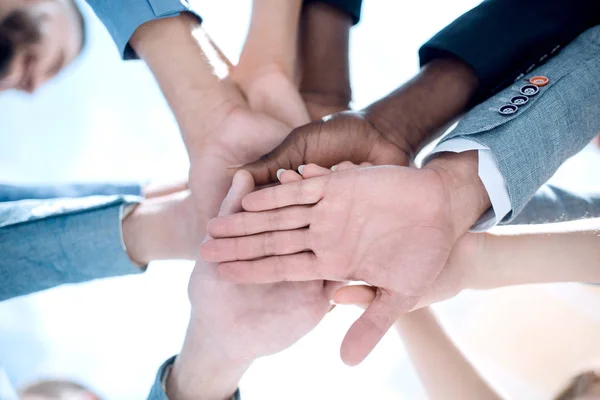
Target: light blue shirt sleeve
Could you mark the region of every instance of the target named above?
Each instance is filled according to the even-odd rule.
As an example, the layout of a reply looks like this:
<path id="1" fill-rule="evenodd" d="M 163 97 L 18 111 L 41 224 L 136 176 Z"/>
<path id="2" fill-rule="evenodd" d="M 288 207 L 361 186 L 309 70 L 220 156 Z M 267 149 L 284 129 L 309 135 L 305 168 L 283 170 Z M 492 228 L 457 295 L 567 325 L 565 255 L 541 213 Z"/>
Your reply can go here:
<path id="1" fill-rule="evenodd" d="M 147 22 L 157 19 L 177 16 L 183 12 L 190 12 L 195 15 L 201 20 L 199 16 L 191 9 L 187 0 L 87 0 L 88 4 L 92 7 L 96 14 L 105 26 L 115 42 L 123 59 L 135 59 L 137 56 L 129 44 L 131 38 L 138 27 Z"/>
<path id="2" fill-rule="evenodd" d="M 131 261 L 123 245 L 121 217 L 124 206 L 135 204 L 142 200 L 135 196 L 116 195 L 112 196 L 96 196 L 77 198 L 63 198 L 47 200 L 24 200 L 0 203 L 0 277 L 0 301 L 51 288 L 65 283 L 79 283 L 95 279 L 139 273 L 143 270 Z"/>
<path id="3" fill-rule="evenodd" d="M 99 195 L 129 195 L 142 196 L 142 188 L 140 184 L 136 183 L 94 183 L 72 184 L 46 184 L 24 185 L 4 184 L 0 183 L 0 202 L 16 201 L 20 200 L 33 199 L 72 198 Z"/>

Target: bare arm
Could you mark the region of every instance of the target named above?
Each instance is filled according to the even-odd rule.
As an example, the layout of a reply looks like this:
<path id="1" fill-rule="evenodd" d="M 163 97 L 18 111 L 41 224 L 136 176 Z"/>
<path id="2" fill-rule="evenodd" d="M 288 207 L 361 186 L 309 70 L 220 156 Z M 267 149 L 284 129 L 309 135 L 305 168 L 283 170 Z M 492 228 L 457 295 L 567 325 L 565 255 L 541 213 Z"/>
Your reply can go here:
<path id="1" fill-rule="evenodd" d="M 178 122 L 190 159 L 189 185 L 195 205 L 196 238 L 203 238 L 208 220 L 216 215 L 231 183 L 231 174 L 227 171 L 228 167 L 253 161 L 280 143 L 290 130 L 289 126 L 264 114 L 251 110 L 243 95 L 227 75 L 231 66 L 201 28 L 197 19 L 188 13 L 177 17 L 154 20 L 139 27 L 130 42 L 137 53 L 147 62 L 162 90 Z"/>
<path id="2" fill-rule="evenodd" d="M 300 62 L 301 68 L 300 91 L 312 118 L 316 120 L 332 113 L 348 109 L 352 94 L 350 82 L 349 49 L 352 20 L 351 16 L 329 5 L 317 2 L 311 2 L 303 8 L 300 23 L 300 38 L 299 42 L 301 58 Z"/>
<path id="3" fill-rule="evenodd" d="M 137 53 L 146 61 L 173 111 L 180 127 L 186 147 L 191 159 L 202 151 L 204 143 L 216 127 L 211 126 L 212 121 L 220 122 L 220 117 L 234 107 L 242 103 L 242 99 L 236 91 L 228 90 L 223 83 L 228 73 L 228 65 L 221 60 L 219 51 L 215 48 L 195 17 L 187 13 L 176 17 L 150 21 L 138 28 L 130 42 Z"/>
<path id="4" fill-rule="evenodd" d="M 484 379 L 459 349 L 447 335 L 431 310 L 427 307 L 402 316 L 396 323 L 396 327 L 403 339 L 408 352 L 429 399 L 434 400 L 472 399 L 493 400 L 502 398 Z"/>
<path id="5" fill-rule="evenodd" d="M 570 282 L 600 282 L 600 231 L 595 230 L 546 234 L 546 233 L 515 235 L 486 235 L 484 241 L 482 249 L 476 258 L 477 262 L 473 267 L 473 271 L 468 276 L 465 286 L 474 289 L 487 289 L 505 286 L 535 283 Z"/>
<path id="6" fill-rule="evenodd" d="M 298 23 L 302 0 L 281 1 L 277 0 L 254 0 L 250 27 L 240 59 L 239 64 L 235 67 L 233 77 L 247 97 L 249 104 L 253 110 L 263 112 L 294 127 L 310 122 L 310 118 L 295 83 L 296 75 L 298 28 Z"/>

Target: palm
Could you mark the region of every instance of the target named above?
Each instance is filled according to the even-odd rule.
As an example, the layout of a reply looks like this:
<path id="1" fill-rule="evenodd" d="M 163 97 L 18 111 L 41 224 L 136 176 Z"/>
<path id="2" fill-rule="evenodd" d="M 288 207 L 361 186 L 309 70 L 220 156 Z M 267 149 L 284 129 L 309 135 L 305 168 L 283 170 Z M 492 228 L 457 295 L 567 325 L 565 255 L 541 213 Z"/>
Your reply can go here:
<path id="1" fill-rule="evenodd" d="M 395 298 L 406 303 L 397 306 L 407 312 L 426 291 L 445 263 L 453 244 L 451 230 L 436 216 L 443 210 L 435 211 L 437 198 L 442 194 L 433 191 L 422 171 L 405 168 L 384 167 L 361 169 L 334 174 L 323 178 L 327 183 L 320 201 L 312 207 L 308 231 L 308 247 L 316 256 L 316 269 L 327 271 L 324 279 L 362 280 L 396 294 Z M 404 195 L 403 190 L 396 190 L 397 196 L 390 195 L 390 188 L 410 188 L 410 196 Z"/>
<path id="2" fill-rule="evenodd" d="M 195 200 L 197 227 L 197 244 L 204 237 L 206 224 L 209 219 L 215 216 L 224 197 L 231 183 L 231 177 L 227 168 L 255 160 L 261 155 L 277 146 L 289 132 L 290 128 L 284 124 L 263 114 L 253 112 L 242 106 L 235 106 L 226 112 L 219 118 L 219 122 L 207 132 L 209 139 L 202 149 L 191 161 L 189 180 L 189 186 Z"/>
<path id="3" fill-rule="evenodd" d="M 455 239 L 453 231 L 446 221 L 448 213 L 444 200 L 444 191 L 438 176 L 432 171 L 388 166 L 351 170 L 259 191 L 246 197 L 244 207 L 249 211 L 262 212 L 262 219 L 253 213 L 239 215 L 215 220 L 210 226 L 212 236 L 228 237 L 258 234 L 234 239 L 215 240 L 204 244 L 201 253 L 207 259 L 224 262 L 221 267 L 222 275 L 238 282 L 253 283 L 318 279 L 337 280 L 362 280 L 380 288 L 377 298 L 347 334 L 342 351 L 343 359 L 352 364 L 359 362 L 367 355 L 400 314 L 414 308 L 433 282 L 445 264 Z M 253 222 L 253 226 L 243 224 L 250 218 Z"/>
<path id="4" fill-rule="evenodd" d="M 215 337 L 210 338 L 211 342 L 220 347 L 224 357 L 233 358 L 241 358 L 246 361 L 279 352 L 290 346 L 313 329 L 324 316 L 330 308 L 329 299 L 323 281 L 278 283 L 266 285 L 235 285 L 215 279 L 216 265 L 199 265 L 192 274 L 190 285 L 195 322 L 207 327 L 202 332 L 214 333 Z M 264 339 L 268 333 L 269 340 Z"/>
<path id="5" fill-rule="evenodd" d="M 329 310 L 329 300 L 338 285 L 318 280 L 307 282 L 290 282 L 261 285 L 236 285 L 218 279 L 216 265 L 198 262 L 190 278 L 189 291 L 192 308 L 193 323 L 200 326 L 208 342 L 226 358 L 247 362 L 259 357 L 275 353 L 285 349 L 313 329 Z M 239 171 L 236 176 L 232 190 L 223 203 L 220 215 L 226 215 L 241 210 L 241 200 L 244 195 L 252 191 L 254 186 L 250 175 L 244 171 Z"/>
<path id="6" fill-rule="evenodd" d="M 238 73 L 240 67 L 239 66 L 234 70 L 233 77 L 234 81 L 238 83 L 245 95 L 251 108 L 256 111 L 264 113 L 288 124 L 293 127 L 300 126 L 310 122 L 310 118 L 306 107 L 294 83 L 287 78 L 286 74 L 280 71 L 276 68 L 263 67 L 262 70 Z"/>

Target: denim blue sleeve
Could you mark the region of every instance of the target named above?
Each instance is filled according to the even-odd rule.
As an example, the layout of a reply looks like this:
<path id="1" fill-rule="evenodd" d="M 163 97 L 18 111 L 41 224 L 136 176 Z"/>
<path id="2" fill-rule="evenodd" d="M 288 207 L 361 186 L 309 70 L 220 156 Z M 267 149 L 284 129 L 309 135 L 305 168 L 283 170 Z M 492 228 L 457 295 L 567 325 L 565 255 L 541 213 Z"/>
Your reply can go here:
<path id="1" fill-rule="evenodd" d="M 138 27 L 145 23 L 156 19 L 176 16 L 184 12 L 190 12 L 200 18 L 190 7 L 187 0 L 86 0 L 92 8 L 110 33 L 118 48 L 119 52 L 124 59 L 135 59 L 137 56 L 129 44 L 130 39 Z"/>
<path id="2" fill-rule="evenodd" d="M 136 203 L 141 200 L 134 196 L 94 196 L 85 198 L 41 200 L 27 200 L 0 203 L 0 301 L 69 283 L 79 283 L 95 279 L 139 273 L 143 271 L 129 259 L 122 242 L 121 215 L 123 206 Z"/>
<path id="3" fill-rule="evenodd" d="M 164 390 L 163 383 L 165 373 L 168 367 L 172 366 L 175 360 L 176 356 L 174 356 L 169 359 L 160 367 L 158 371 L 154 382 L 150 392 L 146 400 L 169 400 Z M 231 400 L 241 400 L 240 392 L 239 390 L 232 396 Z"/>
<path id="4" fill-rule="evenodd" d="M 31 199 L 72 198 L 99 195 L 129 195 L 142 196 L 142 187 L 136 183 L 108 184 L 104 183 L 48 185 L 20 185 L 0 184 L 0 202 L 6 202 Z"/>

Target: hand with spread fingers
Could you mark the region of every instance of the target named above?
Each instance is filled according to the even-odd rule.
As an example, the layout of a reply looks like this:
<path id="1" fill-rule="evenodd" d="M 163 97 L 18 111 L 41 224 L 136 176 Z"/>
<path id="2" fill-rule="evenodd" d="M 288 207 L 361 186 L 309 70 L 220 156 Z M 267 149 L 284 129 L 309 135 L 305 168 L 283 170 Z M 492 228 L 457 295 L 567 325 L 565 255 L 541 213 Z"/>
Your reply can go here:
<path id="1" fill-rule="evenodd" d="M 456 241 L 489 206 L 489 199 L 480 181 L 474 182 L 473 176 L 477 177 L 477 154 L 464 153 L 459 155 L 446 155 L 433 161 L 421 170 L 404 167 L 386 166 L 351 169 L 264 189 L 246 196 L 243 201 L 245 212 L 213 220 L 208 227 L 209 234 L 216 239 L 205 242 L 201 248 L 201 257 L 208 262 L 220 262 L 220 275 L 225 279 L 240 283 L 264 283 L 285 281 L 336 280 L 362 280 L 378 288 L 376 299 L 349 331 L 342 345 L 342 359 L 353 366 L 362 361 L 387 331 L 399 315 L 416 307 L 444 266 Z"/>

